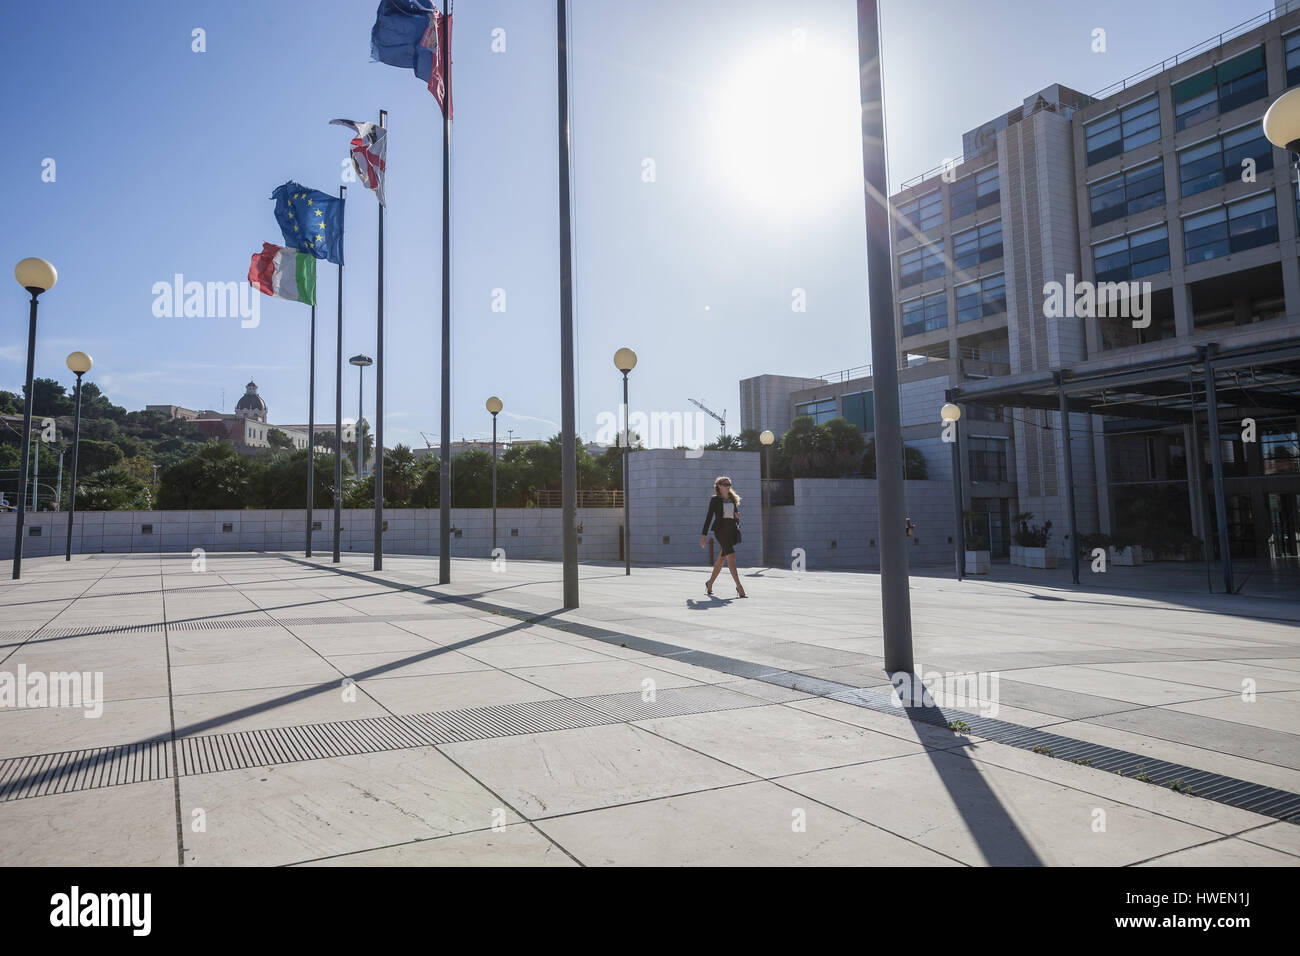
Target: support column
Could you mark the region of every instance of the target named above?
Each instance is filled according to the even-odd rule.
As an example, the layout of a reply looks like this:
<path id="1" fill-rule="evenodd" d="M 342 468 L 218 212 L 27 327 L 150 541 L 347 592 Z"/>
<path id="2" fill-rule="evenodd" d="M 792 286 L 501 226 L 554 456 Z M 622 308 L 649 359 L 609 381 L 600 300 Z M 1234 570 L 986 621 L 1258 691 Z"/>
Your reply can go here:
<path id="1" fill-rule="evenodd" d="M 1058 389 L 1065 482 L 1067 497 L 1067 511 L 1072 581 L 1076 585 L 1080 583 L 1079 572 L 1079 544 L 1077 536 L 1077 521 L 1072 452 L 1068 402 L 1064 387 L 1065 372 L 1059 372 L 1055 375 Z"/>
<path id="2" fill-rule="evenodd" d="M 1226 593 L 1230 594 L 1234 592 L 1232 563 L 1231 559 L 1224 488 L 1220 433 L 1213 356 L 1217 346 L 1212 343 L 1200 349 L 1204 367 L 1208 425 L 1218 535 L 1222 570 Z"/>

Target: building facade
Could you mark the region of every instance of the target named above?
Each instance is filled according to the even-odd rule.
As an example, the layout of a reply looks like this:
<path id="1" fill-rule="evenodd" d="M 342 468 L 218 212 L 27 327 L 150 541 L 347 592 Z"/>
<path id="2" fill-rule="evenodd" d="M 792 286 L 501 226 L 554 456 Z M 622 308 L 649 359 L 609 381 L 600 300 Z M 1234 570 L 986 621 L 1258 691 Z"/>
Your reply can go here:
<path id="1" fill-rule="evenodd" d="M 1272 101 L 1300 81 L 1300 2 L 1293 1 L 1091 97 L 1054 84 L 963 137 L 964 157 L 909 182 L 892 197 L 894 276 L 904 434 L 931 462 L 931 475 L 950 475 L 951 448 L 939 442 L 939 409 L 948 397 L 960 404 L 963 502 L 998 554 L 1009 542 L 1011 516 L 1023 511 L 1053 522 L 1053 546 L 1065 555 L 1071 491 L 1077 532 L 1147 537 L 1221 554 L 1218 514 L 1224 511 L 1228 549 L 1238 557 L 1276 560 L 1300 557 L 1300 202 L 1288 154 L 1265 140 L 1260 121 Z M 742 405 L 746 427 L 789 426 L 785 415 L 842 416 L 873 431 L 870 378 L 804 380 L 763 375 L 741 383 L 741 392 L 765 397 Z M 1208 420 L 1213 404 L 1220 423 L 1212 441 Z"/>

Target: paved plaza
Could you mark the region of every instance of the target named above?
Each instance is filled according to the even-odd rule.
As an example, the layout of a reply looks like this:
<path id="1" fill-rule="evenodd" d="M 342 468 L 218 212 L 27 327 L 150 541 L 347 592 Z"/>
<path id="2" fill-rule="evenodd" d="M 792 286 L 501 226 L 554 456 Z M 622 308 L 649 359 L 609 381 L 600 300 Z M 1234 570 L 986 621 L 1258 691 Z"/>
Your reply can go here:
<path id="1" fill-rule="evenodd" d="M 582 608 L 563 612 L 559 564 L 455 559 L 452 586 L 437 586 L 437 558 L 389 556 L 375 573 L 368 555 L 345 555 L 341 566 L 291 553 L 209 554 L 201 571 L 187 555 L 99 555 L 27 560 L 22 581 L 0 583 L 0 681 L 9 680 L 0 713 L 0 854 L 8 865 L 1084 865 L 1297 865 L 1300 855 L 1300 727 L 1300 602 L 1264 597 L 1070 590 L 1054 579 L 952 581 L 932 571 L 913 574 L 912 597 L 917 675 L 979 674 L 973 685 L 931 680 L 928 699 L 896 697 L 883 667 L 877 574 L 745 570 L 746 601 L 723 576 L 709 599 L 704 567 L 582 566 Z M 87 674 L 79 701 L 61 675 Z"/>

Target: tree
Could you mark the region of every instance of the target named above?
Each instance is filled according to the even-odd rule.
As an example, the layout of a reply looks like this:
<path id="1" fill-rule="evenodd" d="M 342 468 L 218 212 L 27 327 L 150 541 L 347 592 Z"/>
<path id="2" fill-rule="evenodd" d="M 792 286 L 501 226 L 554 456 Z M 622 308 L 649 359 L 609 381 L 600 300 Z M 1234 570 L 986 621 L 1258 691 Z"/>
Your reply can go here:
<path id="1" fill-rule="evenodd" d="M 267 438 L 269 445 L 273 448 L 286 450 L 294 448 L 294 440 L 285 432 L 278 428 L 272 427 L 268 431 Z"/>
<path id="2" fill-rule="evenodd" d="M 152 508 L 152 498 L 149 488 L 143 482 L 129 474 L 125 468 L 113 467 L 88 474 L 83 478 L 79 475 L 77 491 L 77 509 L 84 511 L 104 511 L 125 510 L 146 511 Z"/>
<path id="3" fill-rule="evenodd" d="M 229 442 L 215 440 L 205 445 L 198 454 L 170 466 L 160 476 L 158 506 L 166 510 L 202 510 L 239 509 L 259 506 L 260 465 L 238 455 Z"/>
<path id="4" fill-rule="evenodd" d="M 257 496 L 262 507 L 273 509 L 305 509 L 307 505 L 307 477 L 308 453 L 305 448 L 279 457 L 264 466 L 260 476 L 260 492 Z M 314 502 L 317 507 L 331 506 L 333 498 L 333 456 L 317 452 L 314 465 Z"/>
<path id="5" fill-rule="evenodd" d="M 80 442 L 80 447 L 78 457 L 78 471 L 87 474 L 113 468 L 121 464 L 126 456 L 118 446 L 111 442 L 82 438 Z"/>
<path id="6" fill-rule="evenodd" d="M 904 445 L 904 479 L 909 480 L 928 480 L 928 464 L 923 454 L 916 448 Z M 873 479 L 877 477 L 876 470 L 876 452 L 874 440 L 868 442 L 862 458 L 861 471 L 864 477 Z"/>
<path id="7" fill-rule="evenodd" d="M 33 405 L 33 417 L 54 417 L 71 414 L 74 409 L 73 403 L 62 385 L 54 379 L 46 378 L 33 378 L 33 391 L 35 398 Z"/>

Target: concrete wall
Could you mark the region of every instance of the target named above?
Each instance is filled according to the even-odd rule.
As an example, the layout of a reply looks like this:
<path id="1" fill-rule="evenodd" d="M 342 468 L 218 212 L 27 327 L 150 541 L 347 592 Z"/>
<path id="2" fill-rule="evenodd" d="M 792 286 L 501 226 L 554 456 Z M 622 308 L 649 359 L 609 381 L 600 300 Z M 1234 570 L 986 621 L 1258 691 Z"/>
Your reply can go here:
<path id="1" fill-rule="evenodd" d="M 695 564 L 706 563 L 707 553 L 699 548 L 700 532 L 716 478 L 724 474 L 732 478 L 734 491 L 742 497 L 742 543 L 737 547 L 738 566 L 761 565 L 762 546 L 761 495 L 759 453 L 752 452 L 652 449 L 634 452 L 629 458 L 632 558 L 636 563 Z"/>
<path id="2" fill-rule="evenodd" d="M 305 538 L 305 510 L 104 512 L 80 512 L 75 517 L 73 547 L 75 553 L 119 553 L 188 552 L 197 547 L 210 551 L 302 551 Z M 561 559 L 562 509 L 498 509 L 498 544 L 510 559 Z M 440 528 L 438 510 L 394 509 L 386 512 L 385 553 L 437 554 Z M 622 510 L 589 508 L 577 511 L 583 529 L 579 546 L 579 560 L 617 560 Z M 490 558 L 492 547 L 492 510 L 452 508 L 452 555 Z M 66 540 L 67 514 L 27 514 L 23 556 L 32 557 L 63 554 Z M 370 552 L 373 544 L 373 511 L 348 509 L 341 513 L 341 551 Z M 313 551 L 330 552 L 333 546 L 333 511 L 317 509 L 314 515 L 321 527 L 313 533 Z M 15 515 L 0 515 L 0 558 L 12 558 Z M 32 527 L 41 529 L 37 537 L 30 534 Z"/>
<path id="3" fill-rule="evenodd" d="M 770 508 L 769 527 L 769 559 L 773 565 L 790 568 L 793 548 L 803 548 L 807 570 L 879 569 L 879 518 L 877 481 L 859 479 L 795 479 L 795 505 Z M 908 548 L 910 566 L 920 567 L 951 565 L 954 525 L 951 482 L 938 481 L 906 481 L 907 514 L 917 526 Z"/>

